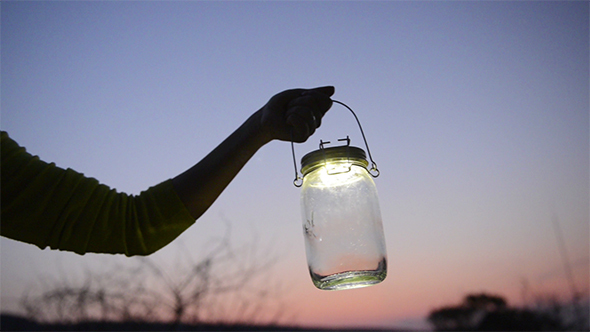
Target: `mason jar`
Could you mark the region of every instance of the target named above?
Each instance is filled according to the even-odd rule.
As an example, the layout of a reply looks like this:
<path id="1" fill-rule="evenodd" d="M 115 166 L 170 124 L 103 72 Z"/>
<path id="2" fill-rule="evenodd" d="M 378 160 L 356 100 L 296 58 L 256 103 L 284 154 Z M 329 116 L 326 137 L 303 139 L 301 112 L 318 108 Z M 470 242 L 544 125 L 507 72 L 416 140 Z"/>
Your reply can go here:
<path id="1" fill-rule="evenodd" d="M 316 288 L 327 290 L 349 289 L 373 285 L 379 283 L 385 279 L 387 272 L 386 249 L 377 192 L 374 182 L 367 169 L 368 165 L 365 153 L 362 149 L 351 146 L 321 148 L 307 154 L 301 160 L 303 179 L 301 190 L 301 208 L 306 251 L 310 274 Z"/>

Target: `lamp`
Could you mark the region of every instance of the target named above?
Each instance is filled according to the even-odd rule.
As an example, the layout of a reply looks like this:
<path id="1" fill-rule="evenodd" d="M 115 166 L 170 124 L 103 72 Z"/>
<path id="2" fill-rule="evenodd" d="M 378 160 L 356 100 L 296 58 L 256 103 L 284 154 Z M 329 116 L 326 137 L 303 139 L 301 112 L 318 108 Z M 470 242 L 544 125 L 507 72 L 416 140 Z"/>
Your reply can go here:
<path id="1" fill-rule="evenodd" d="M 330 142 L 320 141 L 319 149 L 306 154 L 301 160 L 302 177 L 298 174 L 293 143 L 292 148 L 295 170 L 294 186 L 301 187 L 301 207 L 303 230 L 308 264 L 312 281 L 317 288 L 325 290 L 334 290 L 349 289 L 374 285 L 384 280 L 387 274 L 387 265 L 386 250 L 381 216 L 376 187 L 372 178 L 380 174 L 370 154 L 367 142 L 357 116 L 348 106 L 338 101 L 332 101 L 344 106 L 352 112 L 356 119 L 362 134 L 371 162 L 371 169 L 365 153 L 361 148 L 350 146 L 350 138 L 338 139 L 339 142 L 346 141 L 346 146 L 326 147 Z"/>

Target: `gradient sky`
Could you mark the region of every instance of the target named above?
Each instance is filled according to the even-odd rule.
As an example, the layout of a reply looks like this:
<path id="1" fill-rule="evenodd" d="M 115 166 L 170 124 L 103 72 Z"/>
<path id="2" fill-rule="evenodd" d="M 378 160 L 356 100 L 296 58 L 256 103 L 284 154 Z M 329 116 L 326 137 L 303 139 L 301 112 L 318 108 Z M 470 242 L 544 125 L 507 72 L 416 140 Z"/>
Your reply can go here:
<path id="1" fill-rule="evenodd" d="M 196 163 L 276 93 L 288 88 L 335 85 L 335 98 L 353 107 L 360 119 L 381 174 L 377 180 L 389 258 L 389 276 L 380 286 L 337 292 L 317 291 L 308 276 L 299 211 L 299 190 L 294 186 L 290 146 L 285 142 L 273 142 L 261 149 L 207 213 L 173 243 L 152 256 L 159 262 L 173 261 L 184 248 L 197 256 L 206 240 L 223 233 L 229 221 L 235 242 L 255 238 L 281 255 L 280 264 L 269 278 L 280 279 L 287 290 L 283 298 L 293 322 L 304 325 L 375 326 L 421 326 L 420 320 L 433 308 L 459 302 L 466 293 L 484 291 L 504 295 L 511 304 L 522 304 L 525 283 L 530 294 L 553 293 L 565 298 L 570 296 L 551 219 L 559 219 L 578 289 L 588 294 L 589 264 L 589 3 L 579 2 L 155 2 L 1 2 L 1 128 L 31 153 L 65 168 L 70 167 L 123 192 L 136 193 L 177 174 Z M 15 300 L 45 277 L 79 274 L 83 270 L 134 261 L 120 256 L 75 254 L 47 250 L 1 238 L 1 310 L 18 310 Z M 336 104 L 324 119 L 322 127 L 307 142 L 296 146 L 297 157 L 316 149 L 320 139 L 333 140 L 350 135 L 353 144 L 364 148 L 352 115 Z"/>

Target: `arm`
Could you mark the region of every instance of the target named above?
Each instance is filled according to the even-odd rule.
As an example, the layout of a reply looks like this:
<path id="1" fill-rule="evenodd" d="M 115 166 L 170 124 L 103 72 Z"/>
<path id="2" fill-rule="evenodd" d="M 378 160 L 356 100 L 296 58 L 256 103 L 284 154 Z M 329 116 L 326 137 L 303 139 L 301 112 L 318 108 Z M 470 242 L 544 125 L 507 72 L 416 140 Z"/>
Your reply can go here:
<path id="1" fill-rule="evenodd" d="M 330 96 L 335 90 L 331 87 L 308 90 L 299 89 L 285 91 L 276 95 L 199 163 L 173 179 L 161 183 L 135 196 L 119 193 L 93 179 L 69 169 L 62 169 L 51 163 L 47 163 L 32 155 L 8 137 L 7 133 L 1 132 L 1 213 L 0 234 L 12 239 L 54 249 L 73 251 L 80 254 L 88 252 L 111 253 L 122 253 L 128 256 L 150 254 L 165 246 L 193 224 L 198 217 L 203 214 L 256 151 L 265 144 L 274 139 L 304 141 L 319 127 L 323 115 L 331 106 Z"/>
<path id="2" fill-rule="evenodd" d="M 260 147 L 275 139 L 290 141 L 292 133 L 295 142 L 304 142 L 320 126 L 322 117 L 332 105 L 330 97 L 334 92 L 334 87 L 323 87 L 309 90 L 301 89 L 287 90 L 272 97 L 266 105 L 252 115 L 234 132 L 203 159 L 191 168 L 173 179 L 173 185 L 180 198 L 195 219 L 199 218 L 213 203 L 231 181 Z"/>

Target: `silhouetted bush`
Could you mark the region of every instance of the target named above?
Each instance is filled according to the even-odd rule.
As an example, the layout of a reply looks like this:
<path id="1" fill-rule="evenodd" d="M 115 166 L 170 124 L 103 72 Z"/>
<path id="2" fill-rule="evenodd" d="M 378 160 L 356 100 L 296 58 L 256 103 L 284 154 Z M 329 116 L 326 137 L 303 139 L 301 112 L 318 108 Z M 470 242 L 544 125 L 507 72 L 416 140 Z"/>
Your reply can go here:
<path id="1" fill-rule="evenodd" d="M 560 313 L 560 307 L 555 304 L 552 311 L 546 311 L 514 308 L 510 308 L 502 297 L 494 295 L 485 294 L 467 295 L 462 303 L 455 306 L 448 306 L 432 311 L 428 317 L 428 321 L 432 324 L 435 330 L 440 331 L 556 331 L 569 330 L 574 327 L 565 323 Z"/>

